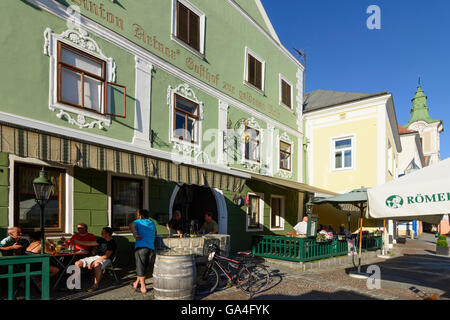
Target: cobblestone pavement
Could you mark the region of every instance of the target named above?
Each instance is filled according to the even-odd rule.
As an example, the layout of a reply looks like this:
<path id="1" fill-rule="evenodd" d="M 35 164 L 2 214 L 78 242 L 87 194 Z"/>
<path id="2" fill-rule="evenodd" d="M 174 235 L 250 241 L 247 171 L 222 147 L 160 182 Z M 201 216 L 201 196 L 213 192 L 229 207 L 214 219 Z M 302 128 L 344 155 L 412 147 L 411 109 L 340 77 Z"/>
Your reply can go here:
<path id="1" fill-rule="evenodd" d="M 418 300 L 435 295 L 441 300 L 450 300 L 450 257 L 435 256 L 435 235 L 425 234 L 421 239 L 415 240 L 406 239 L 406 243 L 395 245 L 394 256 L 390 259 L 383 259 L 375 258 L 362 267 L 363 272 L 371 264 L 379 265 L 381 272 L 381 288 L 371 290 L 367 288 L 366 281 L 350 277 L 348 273 L 355 269 L 341 266 L 333 266 L 333 269 L 321 269 L 303 272 L 286 267 L 278 264 L 266 263 L 270 268 L 272 276 L 272 281 L 267 290 L 253 297 L 249 296 L 234 286 L 230 287 L 223 286 L 211 295 L 196 297 L 200 300 L 246 300 L 250 299 L 261 300 L 271 299 L 276 300 L 386 300 L 397 299 Z M 148 292 L 144 294 L 134 291 L 131 285 L 135 278 L 135 270 L 121 270 L 120 275 L 121 281 L 117 284 L 110 275 L 105 275 L 99 290 L 91 294 L 86 291 L 90 284 L 91 278 L 87 275 L 82 277 L 82 290 L 70 290 L 61 288 L 51 293 L 52 299 L 59 300 L 152 300 L 154 296 L 151 277 L 146 280 Z"/>
<path id="2" fill-rule="evenodd" d="M 396 244 L 395 255 L 392 259 L 376 259 L 361 268 L 364 272 L 370 263 L 379 266 L 381 271 L 381 288 L 369 290 L 365 280 L 351 278 L 348 273 L 353 269 L 345 268 L 303 272 L 291 270 L 277 265 L 268 265 L 272 268 L 273 282 L 267 291 L 251 298 L 260 300 L 266 299 L 283 300 L 297 299 L 302 300 L 370 300 L 374 299 L 381 300 L 420 300 L 434 295 L 439 299 L 446 300 L 450 299 L 450 257 L 435 256 L 435 235 L 425 234 L 420 240 L 406 240 L 406 244 Z M 250 297 L 233 286 L 214 293 L 201 299 L 208 300 L 250 299 Z"/>

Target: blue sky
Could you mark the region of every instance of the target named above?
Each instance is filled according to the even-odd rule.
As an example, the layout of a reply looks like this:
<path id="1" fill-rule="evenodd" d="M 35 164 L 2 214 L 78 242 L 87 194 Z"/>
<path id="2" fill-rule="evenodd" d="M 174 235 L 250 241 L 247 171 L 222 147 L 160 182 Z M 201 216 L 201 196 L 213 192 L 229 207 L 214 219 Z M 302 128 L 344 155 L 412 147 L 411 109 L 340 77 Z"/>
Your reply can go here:
<path id="1" fill-rule="evenodd" d="M 450 158 L 450 22 L 450 1 L 444 0 L 419 1 L 415 0 L 374 0 L 370 1 L 362 0 L 261 0 L 281 41 L 286 48 L 293 52 L 293 47 L 307 51 L 306 92 L 318 89 L 371 93 L 386 91 L 393 93 L 398 122 L 403 126 L 409 121 L 411 102 L 417 87 L 419 75 L 422 79 L 422 87 L 428 97 L 428 105 L 431 117 L 444 121 L 444 131 L 441 135 L 441 159 Z M 365 12 L 370 5 L 378 5 L 381 10 L 381 30 L 369 30 L 365 23 L 369 15 Z"/>

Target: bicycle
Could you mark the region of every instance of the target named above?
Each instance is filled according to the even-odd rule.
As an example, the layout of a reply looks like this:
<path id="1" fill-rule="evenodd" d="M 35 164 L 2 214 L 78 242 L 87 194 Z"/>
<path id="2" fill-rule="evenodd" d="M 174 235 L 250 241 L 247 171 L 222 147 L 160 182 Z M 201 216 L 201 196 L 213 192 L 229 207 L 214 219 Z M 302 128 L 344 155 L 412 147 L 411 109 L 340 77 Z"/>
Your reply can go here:
<path id="1" fill-rule="evenodd" d="M 237 286 L 243 291 L 252 296 L 261 292 L 266 289 L 271 280 L 270 274 L 266 267 L 260 264 L 255 263 L 253 259 L 254 257 L 251 253 L 245 252 L 237 252 L 242 258 L 240 261 L 224 257 L 216 253 L 219 251 L 217 245 L 211 244 L 208 247 L 208 260 L 205 271 L 203 273 L 198 279 L 197 284 L 197 292 L 202 294 L 205 293 L 209 294 L 215 291 L 219 283 L 219 269 L 221 274 L 226 276 L 227 282 Z"/>

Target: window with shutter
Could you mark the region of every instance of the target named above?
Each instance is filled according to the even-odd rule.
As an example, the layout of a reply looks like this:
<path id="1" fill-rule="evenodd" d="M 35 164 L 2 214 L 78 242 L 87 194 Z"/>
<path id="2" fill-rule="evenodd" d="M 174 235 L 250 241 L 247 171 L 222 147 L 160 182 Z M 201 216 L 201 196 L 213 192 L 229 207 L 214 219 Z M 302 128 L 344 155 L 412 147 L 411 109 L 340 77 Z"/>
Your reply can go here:
<path id="1" fill-rule="evenodd" d="M 265 70 L 265 61 L 260 58 L 247 47 L 245 49 L 245 65 L 244 80 L 244 84 L 245 84 L 259 92 L 259 93 L 264 94 Z"/>
<path id="2" fill-rule="evenodd" d="M 198 51 L 200 51 L 200 17 L 180 2 L 178 0 L 177 5 L 177 38 L 181 40 L 188 45 Z"/>
<path id="3" fill-rule="evenodd" d="M 292 108 L 292 85 L 289 84 L 284 78 L 280 73 L 280 103 L 290 108 Z"/>
<path id="4" fill-rule="evenodd" d="M 256 58 L 249 54 L 248 57 L 248 82 L 257 88 L 261 90 L 262 90 L 262 63 L 256 59 Z"/>

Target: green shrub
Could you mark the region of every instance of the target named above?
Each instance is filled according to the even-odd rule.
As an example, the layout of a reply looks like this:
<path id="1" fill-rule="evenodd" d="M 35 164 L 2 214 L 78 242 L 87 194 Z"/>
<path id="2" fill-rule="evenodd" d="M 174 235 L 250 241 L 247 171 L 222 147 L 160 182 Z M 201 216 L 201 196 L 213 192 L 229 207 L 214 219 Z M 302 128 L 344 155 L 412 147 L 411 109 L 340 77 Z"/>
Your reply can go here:
<path id="1" fill-rule="evenodd" d="M 448 242 L 445 240 L 438 240 L 437 242 L 437 246 L 440 247 L 448 247 Z"/>
<path id="2" fill-rule="evenodd" d="M 438 239 L 441 240 L 446 240 L 446 235 L 440 235 Z"/>

